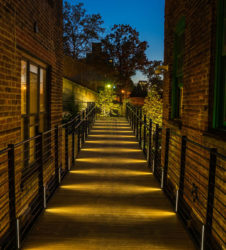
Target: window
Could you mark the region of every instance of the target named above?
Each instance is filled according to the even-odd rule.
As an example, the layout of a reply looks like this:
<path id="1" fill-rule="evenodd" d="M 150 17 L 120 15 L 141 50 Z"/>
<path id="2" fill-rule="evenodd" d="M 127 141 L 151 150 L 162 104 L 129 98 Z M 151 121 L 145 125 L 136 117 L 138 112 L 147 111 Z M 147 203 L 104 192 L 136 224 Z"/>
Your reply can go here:
<path id="1" fill-rule="evenodd" d="M 218 10 L 217 33 L 217 37 L 216 58 L 215 77 L 214 100 L 213 123 L 213 127 L 216 128 L 221 129 L 225 129 L 226 127 L 226 5 L 225 1 L 219 1 Z"/>
<path id="2" fill-rule="evenodd" d="M 43 132 L 48 129 L 47 122 L 47 110 L 46 91 L 47 93 L 46 84 L 46 67 L 41 66 L 28 60 L 22 60 L 21 63 L 21 115 L 22 119 L 21 123 L 22 137 L 23 140 L 36 136 L 39 132 Z M 26 166 L 33 163 L 35 161 L 35 157 L 36 149 L 35 140 L 32 140 L 24 145 L 24 163 Z"/>
<path id="3" fill-rule="evenodd" d="M 173 74 L 172 95 L 172 106 L 171 117 L 172 119 L 177 118 L 181 118 L 182 111 L 183 105 L 183 70 L 184 50 L 184 41 L 185 21 L 185 17 L 181 18 L 176 27 L 175 35 L 174 48 L 174 55 Z"/>

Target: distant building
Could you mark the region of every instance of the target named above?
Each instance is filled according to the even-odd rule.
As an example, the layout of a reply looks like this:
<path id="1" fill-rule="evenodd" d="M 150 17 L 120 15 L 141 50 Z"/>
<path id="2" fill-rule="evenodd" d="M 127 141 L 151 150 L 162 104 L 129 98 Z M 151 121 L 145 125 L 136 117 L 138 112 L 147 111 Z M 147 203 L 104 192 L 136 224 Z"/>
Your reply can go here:
<path id="1" fill-rule="evenodd" d="M 220 0 L 214 0 L 210 1 L 204 0 L 197 1 L 175 0 L 166 0 L 165 13 L 165 56 L 164 63 L 169 66 L 169 71 L 165 73 L 163 101 L 164 103 L 163 122 L 164 128 L 169 128 L 176 133 L 171 135 L 175 142 L 170 147 L 170 151 L 168 183 L 172 187 L 172 192 L 175 196 L 179 186 L 180 162 L 174 159 L 180 159 L 181 138 L 175 135 L 186 136 L 190 140 L 198 143 L 209 148 L 216 148 L 219 153 L 226 154 L 226 38 L 226 1 Z M 207 207 L 208 197 L 202 194 L 208 194 L 208 182 L 210 170 L 209 161 L 209 152 L 203 148 L 199 147 L 187 141 L 188 152 L 189 154 L 186 159 L 185 170 L 184 196 L 184 201 L 187 205 L 186 210 L 187 222 L 194 231 L 201 232 L 202 225 L 212 223 L 212 228 L 210 241 L 212 245 L 213 249 L 224 249 L 225 239 L 224 235 L 225 227 L 224 220 L 225 198 L 223 176 L 225 176 L 226 162 L 223 160 L 217 162 L 215 181 L 215 192 L 212 222 L 206 222 Z M 199 198 L 199 200 L 191 198 L 195 191 Z M 163 130 L 163 138 L 165 139 L 165 130 Z M 163 160 L 164 163 L 164 150 L 162 150 Z M 197 160 L 203 164 L 196 164 Z M 163 140 L 163 147 L 165 144 L 164 139 Z M 187 197 L 191 197 L 190 201 Z"/>

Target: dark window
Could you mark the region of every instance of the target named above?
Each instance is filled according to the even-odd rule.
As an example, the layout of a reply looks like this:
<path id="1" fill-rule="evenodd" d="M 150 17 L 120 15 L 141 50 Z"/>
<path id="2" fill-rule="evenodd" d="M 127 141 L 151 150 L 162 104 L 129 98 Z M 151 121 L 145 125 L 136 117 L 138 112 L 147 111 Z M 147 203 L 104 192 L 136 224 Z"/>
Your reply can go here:
<path id="1" fill-rule="evenodd" d="M 183 17 L 178 23 L 175 33 L 174 50 L 174 56 L 173 73 L 172 94 L 172 106 L 171 117 L 172 119 L 177 118 L 181 118 L 182 111 L 183 107 L 183 70 L 184 50 L 184 42 L 185 18 Z"/>
<path id="2" fill-rule="evenodd" d="M 225 129 L 226 127 L 226 2 L 224 1 L 219 1 L 218 12 L 217 35 L 217 43 L 216 56 L 215 79 L 214 102 L 213 123 L 213 127 L 216 128 Z"/>

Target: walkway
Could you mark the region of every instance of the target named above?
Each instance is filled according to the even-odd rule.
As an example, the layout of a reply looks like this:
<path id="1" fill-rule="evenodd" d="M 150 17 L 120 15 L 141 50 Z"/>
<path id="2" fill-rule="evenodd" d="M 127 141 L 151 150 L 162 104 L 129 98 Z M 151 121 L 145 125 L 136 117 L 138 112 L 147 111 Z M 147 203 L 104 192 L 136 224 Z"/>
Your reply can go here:
<path id="1" fill-rule="evenodd" d="M 140 150 L 126 119 L 113 119 L 108 121 L 100 120 L 96 121 L 87 141 L 76 162 L 75 166 L 67 176 L 49 203 L 45 213 L 41 215 L 24 242 L 23 249 L 62 250 L 76 249 L 81 250 L 88 250 L 92 249 L 107 250 L 134 249 L 138 250 L 147 249 L 166 249 L 173 250 L 194 249 L 194 245 L 173 210 L 172 206 L 159 187 L 159 185 L 147 168 L 142 151 Z"/>

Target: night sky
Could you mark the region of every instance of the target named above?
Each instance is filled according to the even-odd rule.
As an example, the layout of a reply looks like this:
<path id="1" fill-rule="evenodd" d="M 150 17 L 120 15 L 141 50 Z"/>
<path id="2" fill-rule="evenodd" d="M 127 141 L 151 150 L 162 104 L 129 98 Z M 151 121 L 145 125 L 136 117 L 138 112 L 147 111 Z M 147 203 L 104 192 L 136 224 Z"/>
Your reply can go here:
<path id="1" fill-rule="evenodd" d="M 100 13 L 104 22 L 104 27 L 108 32 L 113 24 L 130 24 L 134 28 L 140 33 L 140 39 L 148 42 L 149 46 L 147 53 L 148 58 L 151 60 L 163 60 L 164 46 L 164 8 L 165 0 L 81 0 L 77 1 L 73 0 L 68 0 L 69 2 L 74 3 L 83 2 L 86 10 L 90 14 Z M 143 78 L 140 74 L 137 74 L 133 81 L 135 82 Z"/>

